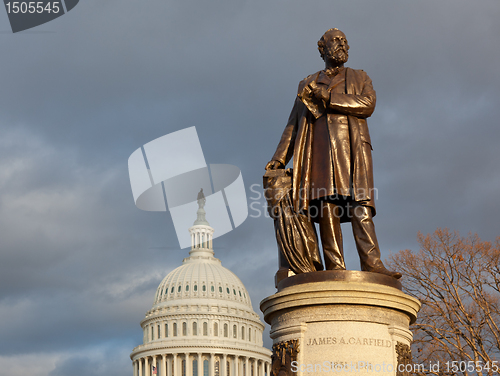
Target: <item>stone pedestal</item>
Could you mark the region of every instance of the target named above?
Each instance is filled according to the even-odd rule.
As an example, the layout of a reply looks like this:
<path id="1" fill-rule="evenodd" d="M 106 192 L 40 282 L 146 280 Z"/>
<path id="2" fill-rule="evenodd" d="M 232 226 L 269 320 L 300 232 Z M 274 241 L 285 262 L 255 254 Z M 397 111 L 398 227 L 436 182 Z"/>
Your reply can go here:
<path id="1" fill-rule="evenodd" d="M 372 375 L 408 375 L 406 365 L 411 362 L 410 346 L 413 334 L 409 331 L 409 324 L 415 321 L 420 305 L 418 300 L 403 293 L 400 282 L 391 277 L 374 273 L 354 271 L 323 271 L 296 275 L 282 280 L 278 285 L 278 292 L 262 301 L 260 307 L 264 314 L 264 320 L 272 326 L 270 334 L 273 341 L 273 364 L 271 374 L 283 376 L 298 373 L 309 375 L 341 374 Z"/>

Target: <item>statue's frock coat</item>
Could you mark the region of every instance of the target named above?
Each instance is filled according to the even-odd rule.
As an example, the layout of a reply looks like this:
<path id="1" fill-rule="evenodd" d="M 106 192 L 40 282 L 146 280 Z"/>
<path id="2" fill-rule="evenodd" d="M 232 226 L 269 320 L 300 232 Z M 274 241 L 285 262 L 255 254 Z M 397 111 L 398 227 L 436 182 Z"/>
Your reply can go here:
<path id="1" fill-rule="evenodd" d="M 374 111 L 376 100 L 376 95 L 369 77 L 364 71 L 344 68 L 332 80 L 322 71 L 309 76 L 299 83 L 298 93 L 302 92 L 305 86 L 314 80 L 319 84 L 329 85 L 330 99 L 326 112 L 317 120 L 298 96 L 297 97 L 281 139 L 273 158 L 286 165 L 293 156 L 293 202 L 296 212 L 307 212 L 311 200 L 326 196 L 342 197 L 354 200 L 372 208 L 374 216 L 376 192 L 374 189 L 371 142 L 366 120 Z"/>

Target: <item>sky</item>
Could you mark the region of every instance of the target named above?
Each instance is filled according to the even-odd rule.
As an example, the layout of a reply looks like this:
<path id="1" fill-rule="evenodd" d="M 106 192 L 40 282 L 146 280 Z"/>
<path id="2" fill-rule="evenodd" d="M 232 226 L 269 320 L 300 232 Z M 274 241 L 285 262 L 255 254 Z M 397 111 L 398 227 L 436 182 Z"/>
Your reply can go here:
<path id="1" fill-rule="evenodd" d="M 375 187 L 378 191 L 376 229 L 384 258 L 403 249 L 418 250 L 417 235 L 445 226 L 466 236 L 470 231 L 491 242 L 500 234 L 498 223 L 500 176 L 498 144 L 500 127 L 497 111 L 500 106 L 500 3 L 495 0 L 468 1 L 334 0 L 192 0 L 180 1 L 82 0 L 71 12 L 49 23 L 13 35 L 5 12 L 0 11 L 0 222 L 0 376 L 132 375 L 130 351 L 142 342 L 141 320 L 151 305 L 159 282 L 187 256 L 188 249 L 180 250 L 169 213 L 141 211 L 134 206 L 127 166 L 128 156 L 145 143 L 172 132 L 196 125 L 207 163 L 233 164 L 241 170 L 250 207 L 248 220 L 233 231 L 214 240 L 215 255 L 242 280 L 250 293 L 254 310 L 259 313 L 259 301 L 274 293 L 274 274 L 278 267 L 272 220 L 264 216 L 265 205 L 260 189 L 264 167 L 273 155 L 289 115 L 300 80 L 324 67 L 315 43 L 328 28 L 337 27 L 346 34 L 350 46 L 348 66 L 368 72 L 377 93 L 377 107 L 368 122 L 373 146 Z M 347 268 L 360 270 L 349 224 L 343 225 Z M 270 348 L 267 328 L 263 342 Z"/>

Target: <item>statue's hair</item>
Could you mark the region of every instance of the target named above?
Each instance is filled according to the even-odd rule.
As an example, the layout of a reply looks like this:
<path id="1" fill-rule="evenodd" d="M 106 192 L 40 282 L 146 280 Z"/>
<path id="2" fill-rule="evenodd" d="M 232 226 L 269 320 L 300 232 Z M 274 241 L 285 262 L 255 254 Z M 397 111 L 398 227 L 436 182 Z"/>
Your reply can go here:
<path id="1" fill-rule="evenodd" d="M 340 31 L 342 34 L 343 32 L 336 28 L 331 28 L 325 32 L 317 43 L 318 45 L 318 49 L 320 53 L 322 59 L 324 60 L 324 54 L 325 42 L 325 38 L 324 40 L 325 35 L 332 31 Z M 349 49 L 349 47 L 347 44 L 347 48 Z"/>

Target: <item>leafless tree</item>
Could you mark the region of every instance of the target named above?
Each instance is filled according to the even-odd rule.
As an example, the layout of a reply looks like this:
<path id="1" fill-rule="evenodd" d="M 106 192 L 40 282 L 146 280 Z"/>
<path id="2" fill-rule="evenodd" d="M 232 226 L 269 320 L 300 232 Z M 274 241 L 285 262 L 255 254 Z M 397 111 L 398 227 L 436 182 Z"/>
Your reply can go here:
<path id="1" fill-rule="evenodd" d="M 456 232 L 452 232 L 447 229 L 438 229 L 431 235 L 424 236 L 419 233 L 418 238 L 421 248 L 418 252 L 403 250 L 390 258 L 390 267 L 403 273 L 402 282 L 405 292 L 419 299 L 423 306 L 413 327 L 414 339 L 412 350 L 414 363 L 426 365 L 426 372 L 417 372 L 418 375 L 498 375 L 500 366 L 500 236 L 494 244 L 480 240 L 476 234 L 462 237 Z M 433 370 L 428 369 L 429 362 L 440 365 Z"/>

